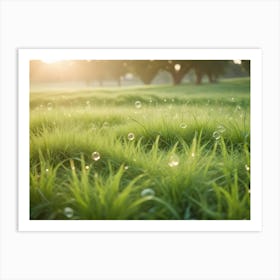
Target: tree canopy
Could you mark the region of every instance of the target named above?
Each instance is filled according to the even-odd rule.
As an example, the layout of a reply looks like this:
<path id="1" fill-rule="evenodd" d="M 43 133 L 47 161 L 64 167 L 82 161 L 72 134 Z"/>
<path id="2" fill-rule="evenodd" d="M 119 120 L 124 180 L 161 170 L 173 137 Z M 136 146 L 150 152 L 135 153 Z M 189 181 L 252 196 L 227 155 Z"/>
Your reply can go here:
<path id="1" fill-rule="evenodd" d="M 147 85 L 152 83 L 157 74 L 164 71 L 170 74 L 174 85 L 181 84 L 186 75 L 191 71 L 195 74 L 195 80 L 198 85 L 202 83 L 203 77 L 207 77 L 210 83 L 217 82 L 219 77 L 225 74 L 226 69 L 231 67 L 233 74 L 238 72 L 238 69 L 245 69 L 250 75 L 250 60 L 242 60 L 240 65 L 236 65 L 230 60 L 76 60 L 58 61 L 51 64 L 38 60 L 32 60 L 30 63 L 30 80 L 35 82 L 74 81 L 83 81 L 88 85 L 92 82 L 97 82 L 101 87 L 106 80 L 115 81 L 120 87 L 122 79 L 128 74 L 131 74 Z"/>

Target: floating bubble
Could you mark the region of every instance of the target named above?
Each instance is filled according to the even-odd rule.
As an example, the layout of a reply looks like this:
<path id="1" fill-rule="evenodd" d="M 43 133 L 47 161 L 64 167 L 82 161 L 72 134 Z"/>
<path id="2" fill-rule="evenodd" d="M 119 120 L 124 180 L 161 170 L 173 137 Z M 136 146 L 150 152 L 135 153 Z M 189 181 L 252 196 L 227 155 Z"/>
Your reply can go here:
<path id="1" fill-rule="evenodd" d="M 49 172 L 49 169 L 44 170 L 47 172 Z"/>
<path id="2" fill-rule="evenodd" d="M 213 136 L 216 140 L 219 140 L 221 137 L 221 133 L 218 131 L 214 131 Z"/>
<path id="3" fill-rule="evenodd" d="M 245 167 L 246 171 L 250 171 L 250 169 L 249 165 L 246 164 Z"/>
<path id="4" fill-rule="evenodd" d="M 68 218 L 72 218 L 74 214 L 74 210 L 70 207 L 65 207 L 64 210 L 64 215 Z"/>
<path id="5" fill-rule="evenodd" d="M 97 128 L 96 124 L 94 123 L 92 123 L 91 128 L 92 130 L 96 130 Z"/>
<path id="6" fill-rule="evenodd" d="M 135 107 L 138 109 L 139 109 L 143 106 L 142 105 L 141 101 L 136 101 L 135 103 Z"/>
<path id="7" fill-rule="evenodd" d="M 182 123 L 180 124 L 180 128 L 184 129 L 188 126 L 186 125 L 188 124 Z"/>
<path id="8" fill-rule="evenodd" d="M 217 131 L 221 133 L 224 133 L 226 130 L 224 126 L 220 125 L 217 127 Z"/>
<path id="9" fill-rule="evenodd" d="M 142 190 L 141 195 L 142 197 L 149 196 L 155 196 L 155 191 L 154 190 L 150 188 L 145 188 L 147 189 Z"/>
<path id="10" fill-rule="evenodd" d="M 174 154 L 175 155 L 171 155 L 169 159 L 168 164 L 170 167 L 175 167 L 179 165 L 179 158 L 178 156 Z"/>
<path id="11" fill-rule="evenodd" d="M 129 132 L 127 137 L 129 141 L 133 141 L 135 138 L 135 137 L 134 133 L 130 132 L 130 134 Z"/>
<path id="12" fill-rule="evenodd" d="M 53 104 L 52 103 L 48 103 L 47 106 L 47 108 L 50 112 L 53 108 Z"/>
<path id="13" fill-rule="evenodd" d="M 89 166 L 87 164 L 85 167 L 86 170 L 89 170 Z"/>
<path id="14" fill-rule="evenodd" d="M 109 123 L 105 121 L 102 126 L 104 128 L 108 128 L 109 127 Z"/>
<path id="15" fill-rule="evenodd" d="M 124 169 L 127 170 L 128 170 L 129 166 L 124 166 Z"/>
<path id="16" fill-rule="evenodd" d="M 92 158 L 94 161 L 98 161 L 100 158 L 100 156 L 99 152 L 96 151 L 92 153 Z"/>

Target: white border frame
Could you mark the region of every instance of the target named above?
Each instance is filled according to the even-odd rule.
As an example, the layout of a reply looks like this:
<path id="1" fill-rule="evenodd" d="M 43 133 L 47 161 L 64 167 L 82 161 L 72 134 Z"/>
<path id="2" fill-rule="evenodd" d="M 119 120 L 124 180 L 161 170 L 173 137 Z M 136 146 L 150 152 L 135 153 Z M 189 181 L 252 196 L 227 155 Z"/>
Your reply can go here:
<path id="1" fill-rule="evenodd" d="M 262 227 L 262 129 L 259 128 L 262 121 L 262 74 L 261 49 L 18 49 L 18 76 L 19 86 L 18 90 L 19 106 L 19 112 L 18 116 L 19 130 L 18 148 L 19 154 L 19 180 L 18 193 L 19 197 L 18 218 L 18 230 L 21 231 L 261 231 Z M 216 220 L 150 221 L 128 221 L 66 220 L 29 220 L 29 213 L 29 103 L 29 61 L 38 59 L 71 60 L 94 59 L 185 59 L 194 59 L 233 60 L 238 59 L 251 60 L 251 172 L 251 220 Z"/>

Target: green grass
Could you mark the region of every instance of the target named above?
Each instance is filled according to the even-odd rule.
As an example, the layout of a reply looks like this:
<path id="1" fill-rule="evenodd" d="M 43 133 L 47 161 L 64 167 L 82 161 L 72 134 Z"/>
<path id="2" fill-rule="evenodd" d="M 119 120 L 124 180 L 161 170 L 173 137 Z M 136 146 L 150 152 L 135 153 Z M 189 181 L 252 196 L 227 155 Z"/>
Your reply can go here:
<path id="1" fill-rule="evenodd" d="M 197 86 L 188 84 L 175 87 L 171 86 L 146 86 L 119 88 L 98 88 L 74 90 L 70 89 L 65 90 L 41 88 L 30 94 L 30 219 L 168 219 L 216 219 L 250 219 L 250 83 L 247 78 L 222 81 L 218 84 Z M 101 159 L 93 160 L 91 154 L 95 151 L 99 153 Z M 136 101 L 141 101 L 141 109 L 135 106 Z M 133 133 L 133 140 L 128 139 L 128 133 Z"/>

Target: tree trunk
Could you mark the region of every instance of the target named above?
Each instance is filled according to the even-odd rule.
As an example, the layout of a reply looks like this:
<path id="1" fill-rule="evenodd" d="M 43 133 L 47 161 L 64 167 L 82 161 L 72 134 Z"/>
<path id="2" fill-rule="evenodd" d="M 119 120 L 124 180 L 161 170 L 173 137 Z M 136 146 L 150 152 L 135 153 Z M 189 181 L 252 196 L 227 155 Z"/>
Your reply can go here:
<path id="1" fill-rule="evenodd" d="M 203 75 L 202 72 L 198 71 L 194 72 L 196 73 L 196 85 L 200 85 L 202 83 L 202 79 Z"/>
<path id="2" fill-rule="evenodd" d="M 177 85 L 181 84 L 182 80 L 184 76 L 184 74 L 182 73 L 174 72 L 170 73 L 172 74 L 173 81 L 173 85 Z"/>
<path id="3" fill-rule="evenodd" d="M 215 82 L 215 78 L 214 80 L 213 77 L 212 72 L 208 72 L 207 74 L 209 82 L 210 83 L 214 83 Z"/>

